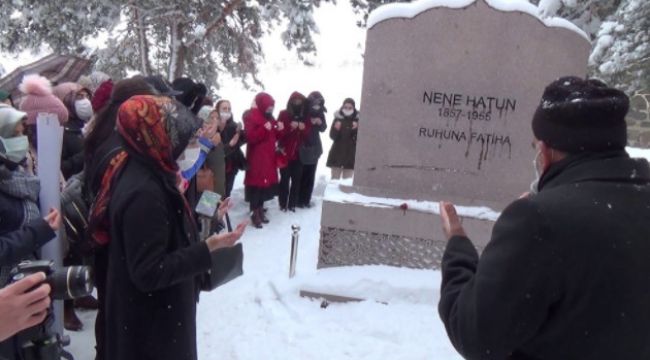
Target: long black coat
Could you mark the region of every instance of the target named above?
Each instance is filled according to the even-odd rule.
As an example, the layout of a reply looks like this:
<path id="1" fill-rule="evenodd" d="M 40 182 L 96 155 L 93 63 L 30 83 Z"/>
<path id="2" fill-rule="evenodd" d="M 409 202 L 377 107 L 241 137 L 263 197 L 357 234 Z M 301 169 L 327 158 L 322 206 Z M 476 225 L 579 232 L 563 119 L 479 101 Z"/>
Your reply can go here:
<path id="1" fill-rule="evenodd" d="M 111 238 L 109 253 L 106 304 L 106 359 L 135 360 L 193 360 L 197 359 L 196 346 L 196 303 L 198 299 L 198 286 L 196 277 L 210 268 L 211 260 L 206 243 L 195 241 L 196 235 L 183 214 L 183 205 L 178 192 L 143 163 L 131 157 L 117 180 L 109 207 Z"/>
<path id="2" fill-rule="evenodd" d="M 319 159 L 323 152 L 322 143 L 320 137 L 320 133 L 324 132 L 327 128 L 327 124 L 324 112 L 321 111 L 317 116 L 311 115 L 311 118 L 320 118 L 322 122 L 321 125 L 313 125 L 310 127 L 310 131 L 305 141 L 301 145 L 299 151 L 300 161 L 306 165 L 313 165 L 317 164 Z"/>
<path id="3" fill-rule="evenodd" d="M 570 157 L 551 167 L 540 182 L 540 192 L 536 195 L 516 201 L 506 208 L 494 226 L 492 237 L 480 258 L 469 240 L 464 237 L 453 237 L 449 242 L 443 258 L 442 269 L 443 276 L 439 312 L 453 344 L 466 359 L 580 359 L 599 360 L 650 359 L 650 169 L 646 160 L 629 159 L 623 151 L 615 153 Z"/>
<path id="4" fill-rule="evenodd" d="M 222 138 L 222 142 L 224 145 L 224 150 L 226 165 L 226 172 L 229 173 L 236 170 L 246 170 L 247 165 L 246 163 L 246 159 L 240 147 L 246 143 L 245 132 L 241 129 L 238 143 L 234 146 L 230 146 L 230 142 L 237 132 L 237 125 L 231 117 L 227 122 L 221 134 Z"/>
<path id="5" fill-rule="evenodd" d="M 335 114 L 334 122 L 331 127 L 329 135 L 333 142 L 332 146 L 328 155 L 326 166 L 333 168 L 342 168 L 351 170 L 354 169 L 357 137 L 357 129 L 352 128 L 353 122 L 359 122 L 359 114 L 356 110 L 351 116 L 344 116 L 339 110 Z M 341 121 L 342 125 L 340 130 L 336 130 L 334 125 L 337 121 Z"/>
<path id="6" fill-rule="evenodd" d="M 84 166 L 84 141 L 82 131 L 84 124 L 81 120 L 71 120 L 65 125 L 63 139 L 61 161 L 61 170 L 64 177 L 66 179 L 82 171 Z"/>

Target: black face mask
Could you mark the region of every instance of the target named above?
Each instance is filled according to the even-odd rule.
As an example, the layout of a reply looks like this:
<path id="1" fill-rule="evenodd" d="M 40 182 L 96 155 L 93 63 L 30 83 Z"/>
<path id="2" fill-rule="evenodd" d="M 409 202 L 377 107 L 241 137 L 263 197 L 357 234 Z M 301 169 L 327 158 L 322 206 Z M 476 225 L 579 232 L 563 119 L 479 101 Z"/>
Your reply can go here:
<path id="1" fill-rule="evenodd" d="M 295 118 L 296 117 L 300 117 L 302 110 L 302 104 L 292 104 L 291 106 L 291 110 Z"/>

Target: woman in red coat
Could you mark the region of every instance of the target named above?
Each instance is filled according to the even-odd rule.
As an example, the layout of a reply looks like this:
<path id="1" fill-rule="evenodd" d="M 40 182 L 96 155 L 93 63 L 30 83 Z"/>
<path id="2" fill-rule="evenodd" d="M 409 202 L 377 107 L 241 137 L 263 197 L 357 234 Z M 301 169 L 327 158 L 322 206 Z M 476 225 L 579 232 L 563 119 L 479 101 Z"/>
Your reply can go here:
<path id="1" fill-rule="evenodd" d="M 262 223 L 269 223 L 263 212 L 263 202 L 273 197 L 273 192 L 278 182 L 278 178 L 275 154 L 277 136 L 283 131 L 284 127 L 273 118 L 274 100 L 269 94 L 262 92 L 257 95 L 253 106 L 244 118 L 244 125 L 247 138 L 247 150 L 248 168 L 245 175 L 246 197 L 250 204 L 252 224 L 257 228 L 262 228 Z"/>

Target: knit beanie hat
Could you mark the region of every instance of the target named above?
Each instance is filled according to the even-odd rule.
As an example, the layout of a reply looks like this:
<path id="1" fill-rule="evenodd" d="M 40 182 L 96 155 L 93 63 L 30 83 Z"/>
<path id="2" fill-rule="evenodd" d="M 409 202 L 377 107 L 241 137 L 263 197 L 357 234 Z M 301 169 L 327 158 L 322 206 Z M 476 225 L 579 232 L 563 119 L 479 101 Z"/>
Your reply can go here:
<path id="1" fill-rule="evenodd" d="M 8 105 L 4 104 L 0 104 L 0 137 L 6 138 L 10 138 L 16 136 L 15 131 L 17 125 L 27 114 L 12 107 Z"/>
<path id="2" fill-rule="evenodd" d="M 173 89 L 181 92 L 181 94 L 176 96 L 176 99 L 191 110 L 196 115 L 201 108 L 203 99 L 207 94 L 207 88 L 204 84 L 196 83 L 191 78 L 178 78 L 173 81 L 172 85 Z"/>
<path id="3" fill-rule="evenodd" d="M 37 117 L 39 113 L 52 113 L 57 115 L 59 122 L 63 125 L 68 119 L 68 112 L 62 101 L 53 95 L 50 81 L 42 76 L 35 74 L 25 76 L 22 82 L 19 86 L 19 90 L 25 94 L 20 105 L 20 110 L 26 112 L 28 117 L 26 125 L 35 125 Z"/>
<path id="4" fill-rule="evenodd" d="M 601 81 L 590 79 L 583 79 L 576 77 L 563 77 L 553 82 L 546 87 L 539 105 L 534 115 L 532 123 L 533 132 L 536 138 L 542 141 L 552 148 L 570 153 L 589 152 L 594 152 L 619 149 L 624 149 L 627 143 L 627 130 L 625 119 L 629 106 L 629 98 L 621 91 L 609 87 Z"/>
<path id="5" fill-rule="evenodd" d="M 82 76 L 78 79 L 78 83 L 83 87 L 89 89 L 93 94 L 98 89 L 100 85 L 109 80 L 110 80 L 110 76 L 100 71 L 93 71 L 90 75 L 86 75 Z"/>
<path id="6" fill-rule="evenodd" d="M 71 92 L 76 92 L 82 89 L 82 87 L 80 84 L 72 82 L 66 82 L 57 85 L 53 87 L 52 92 L 59 100 L 63 101 L 64 98 Z"/>
<path id="7" fill-rule="evenodd" d="M 93 110 L 96 114 L 110 99 L 112 90 L 114 85 L 111 79 L 109 79 L 102 83 L 95 91 L 91 100 Z"/>
<path id="8" fill-rule="evenodd" d="M 3 90 L 0 90 L 0 102 L 5 100 L 9 98 L 11 94 Z"/>
<path id="9" fill-rule="evenodd" d="M 205 106 L 202 106 L 197 115 L 200 119 L 202 119 L 204 123 L 207 123 L 209 121 L 210 115 L 215 109 L 211 106 L 203 105 Z"/>

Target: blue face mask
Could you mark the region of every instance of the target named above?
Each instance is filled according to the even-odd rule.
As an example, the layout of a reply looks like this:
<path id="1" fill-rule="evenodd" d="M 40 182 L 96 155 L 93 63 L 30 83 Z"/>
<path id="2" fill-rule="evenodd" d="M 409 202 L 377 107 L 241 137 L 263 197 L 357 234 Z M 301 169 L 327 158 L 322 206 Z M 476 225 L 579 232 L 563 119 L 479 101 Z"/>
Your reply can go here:
<path id="1" fill-rule="evenodd" d="M 0 138 L 0 155 L 10 162 L 15 164 L 19 164 L 26 158 L 29 148 L 29 144 L 27 136 L 17 136 L 10 138 Z"/>

